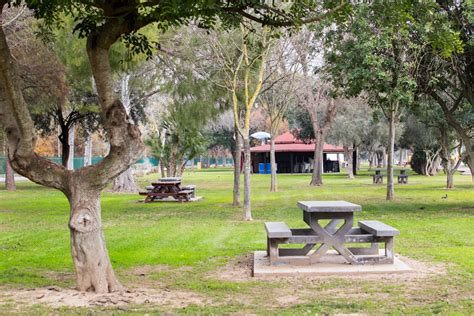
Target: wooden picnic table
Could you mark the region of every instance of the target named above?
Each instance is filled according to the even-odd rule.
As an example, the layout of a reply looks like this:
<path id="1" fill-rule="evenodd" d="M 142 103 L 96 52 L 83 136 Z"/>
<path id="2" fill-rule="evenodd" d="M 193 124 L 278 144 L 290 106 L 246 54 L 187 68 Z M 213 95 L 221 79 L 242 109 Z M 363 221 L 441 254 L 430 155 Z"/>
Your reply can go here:
<path id="1" fill-rule="evenodd" d="M 265 223 L 268 241 L 267 251 L 272 265 L 285 263 L 296 264 L 312 264 L 318 262 L 332 247 L 351 264 L 380 263 L 393 263 L 393 237 L 400 233 L 396 229 L 378 221 L 359 221 L 359 227 L 353 228 L 354 219 L 354 212 L 360 212 L 362 206 L 344 201 L 300 201 L 297 206 L 303 210 L 303 219 L 310 228 L 290 229 L 284 222 L 271 222 Z M 370 243 L 372 247 L 347 248 L 346 243 Z M 278 248 L 278 244 L 303 244 L 304 248 Z M 379 257 L 378 243 L 385 243 L 385 255 Z M 317 249 L 312 251 L 316 245 L 320 245 Z M 321 222 L 329 220 L 325 225 Z M 342 225 L 338 226 L 342 221 Z"/>
<path id="2" fill-rule="evenodd" d="M 147 195 L 144 202 L 147 203 L 152 202 L 156 200 L 160 200 L 165 198 L 172 197 L 181 202 L 190 200 L 190 198 L 194 197 L 194 190 L 189 189 L 181 187 L 181 178 L 165 178 L 151 183 L 151 187 L 147 188 L 147 192 L 140 192 L 140 195 Z"/>

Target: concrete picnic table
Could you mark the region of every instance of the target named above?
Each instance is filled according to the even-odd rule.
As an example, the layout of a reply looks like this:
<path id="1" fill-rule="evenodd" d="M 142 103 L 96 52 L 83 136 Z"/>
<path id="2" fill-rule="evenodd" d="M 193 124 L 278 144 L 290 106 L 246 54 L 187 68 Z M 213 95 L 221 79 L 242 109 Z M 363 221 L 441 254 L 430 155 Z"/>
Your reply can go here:
<path id="1" fill-rule="evenodd" d="M 265 227 L 267 231 L 267 252 L 270 257 L 271 264 L 312 264 L 318 262 L 332 247 L 351 264 L 382 263 L 393 263 L 393 237 L 399 234 L 398 230 L 379 221 L 360 221 L 358 227 L 353 227 L 354 219 L 354 212 L 360 212 L 362 206 L 344 201 L 300 201 L 297 205 L 303 212 L 303 219 L 310 228 L 304 228 L 290 229 L 284 222 L 266 222 Z M 346 247 L 345 243 L 370 243 L 372 247 Z M 278 244 L 303 244 L 304 248 L 279 248 Z M 385 243 L 385 254 L 381 256 L 379 254 L 378 243 Z M 329 220 L 324 226 L 320 221 Z M 311 251 L 316 245 L 320 245 L 316 250 Z M 338 227 L 342 220 L 342 225 Z"/>
<path id="2" fill-rule="evenodd" d="M 354 265 L 357 260 L 344 244 L 346 234 L 352 229 L 353 223 L 354 212 L 360 212 L 362 206 L 344 201 L 301 201 L 296 205 L 303 210 L 303 220 L 307 223 L 317 236 L 321 237 L 321 245 L 311 256 L 311 262 L 317 261 L 320 258 L 332 247 L 348 261 Z M 320 222 L 322 220 L 331 220 L 323 227 Z M 336 230 L 337 226 L 343 220 L 344 222 L 342 226 Z M 313 248 L 315 244 L 308 244 L 307 247 Z"/>

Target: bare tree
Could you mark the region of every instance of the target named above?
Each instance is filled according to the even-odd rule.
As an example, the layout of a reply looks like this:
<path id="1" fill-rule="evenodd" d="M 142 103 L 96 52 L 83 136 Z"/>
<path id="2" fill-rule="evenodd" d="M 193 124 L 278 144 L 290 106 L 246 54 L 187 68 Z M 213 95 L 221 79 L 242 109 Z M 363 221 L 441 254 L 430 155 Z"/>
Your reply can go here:
<path id="1" fill-rule="evenodd" d="M 222 71 L 222 82 L 216 84 L 228 90 L 232 106 L 234 117 L 235 141 L 239 142 L 242 137 L 244 156 L 244 220 L 252 220 L 251 212 L 250 187 L 250 176 L 251 172 L 250 155 L 250 129 L 251 113 L 257 99 L 262 90 L 264 82 L 268 56 L 273 41 L 268 27 L 258 27 L 254 25 L 245 25 L 241 22 L 239 30 L 228 36 L 226 41 L 215 36 L 210 38 L 209 42 L 212 50 L 213 55 Z M 240 148 L 237 144 L 234 148 Z"/>
<path id="2" fill-rule="evenodd" d="M 271 137 L 270 140 L 270 151 L 271 173 L 271 179 L 270 192 L 277 192 L 277 168 L 275 154 L 275 138 L 277 135 L 284 119 L 285 114 L 288 109 L 296 99 L 296 92 L 291 81 L 292 76 L 288 76 L 281 81 L 274 84 L 270 89 L 265 91 L 260 97 L 260 103 L 267 113 L 269 121 L 269 128 Z"/>
<path id="3" fill-rule="evenodd" d="M 314 164 L 310 185 L 319 186 L 323 184 L 322 176 L 323 172 L 323 149 L 326 136 L 337 113 L 337 109 L 340 102 L 336 100 L 330 95 L 332 88 L 330 84 L 323 79 L 319 72 L 324 63 L 321 51 L 323 48 L 321 41 L 315 38 L 314 34 L 307 29 L 303 29 L 294 40 L 294 44 L 298 62 L 300 63 L 302 71 L 298 79 L 298 88 L 299 104 L 303 106 L 308 112 L 314 133 L 314 141 L 315 145 L 314 156 Z"/>

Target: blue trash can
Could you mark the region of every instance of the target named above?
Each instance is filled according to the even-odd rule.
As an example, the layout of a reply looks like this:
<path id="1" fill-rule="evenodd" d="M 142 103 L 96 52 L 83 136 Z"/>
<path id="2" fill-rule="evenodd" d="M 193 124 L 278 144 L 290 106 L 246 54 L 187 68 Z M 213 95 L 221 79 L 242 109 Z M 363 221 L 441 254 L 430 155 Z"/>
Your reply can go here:
<path id="1" fill-rule="evenodd" d="M 265 166 L 265 173 L 267 174 L 271 174 L 271 163 L 266 163 Z"/>
<path id="2" fill-rule="evenodd" d="M 265 174 L 266 170 L 266 164 L 264 163 L 259 163 L 259 174 Z"/>

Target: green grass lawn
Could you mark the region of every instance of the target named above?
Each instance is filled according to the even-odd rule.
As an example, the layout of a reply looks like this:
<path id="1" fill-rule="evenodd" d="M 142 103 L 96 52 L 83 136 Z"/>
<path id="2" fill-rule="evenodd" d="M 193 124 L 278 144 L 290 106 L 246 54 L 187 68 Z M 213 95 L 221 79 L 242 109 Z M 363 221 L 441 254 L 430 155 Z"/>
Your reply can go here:
<path id="1" fill-rule="evenodd" d="M 122 282 L 130 288 L 141 286 L 166 288 L 172 291 L 187 291 L 205 296 L 212 304 L 191 304 L 179 309 L 155 304 L 130 306 L 122 313 L 165 312 L 199 314 L 246 313 L 269 314 L 363 313 L 372 314 L 474 314 L 474 188 L 470 177 L 457 175 L 455 179 L 456 190 L 444 190 L 445 176 L 429 177 L 410 175 L 409 185 L 396 185 L 394 202 L 385 202 L 385 186 L 373 185 L 368 172 L 363 172 L 354 180 L 348 180 L 344 174 L 330 174 L 324 176 L 325 185 L 321 187 L 309 187 L 309 175 L 278 175 L 279 193 L 268 192 L 270 175 L 252 175 L 252 207 L 254 222 L 242 222 L 242 209 L 231 207 L 232 175 L 231 170 L 211 170 L 186 173 L 183 182 L 196 184 L 199 196 L 205 197 L 202 201 L 191 203 L 136 203 L 141 197 L 135 195 L 104 193 L 102 198 L 103 218 L 107 243 L 111 260 Z M 238 261 L 246 261 L 254 250 L 265 249 L 264 221 L 284 221 L 293 227 L 304 227 L 301 210 L 296 207 L 297 200 L 345 200 L 362 205 L 362 210 L 355 219 L 376 219 L 398 228 L 402 233 L 396 240 L 396 253 L 447 270 L 446 274 L 428 276 L 421 279 L 404 279 L 322 277 L 318 278 L 253 279 L 249 277 L 224 280 L 218 275 L 223 266 L 236 266 Z M 61 287 L 74 286 L 73 266 L 69 248 L 68 205 L 62 193 L 27 182 L 17 183 L 17 192 L 0 191 L 0 292 L 23 288 L 34 288 L 53 285 Z M 44 306 L 16 306 L 10 301 L 3 305 L 3 312 L 45 313 L 58 313 L 119 312 L 111 308 L 66 308 L 51 310 Z M 164 269 L 148 269 L 145 280 L 132 272 L 143 266 L 160 266 Z M 139 179 L 142 188 L 158 175 L 150 175 Z M 278 299 L 290 295 L 294 298 L 288 302 L 283 302 Z"/>

